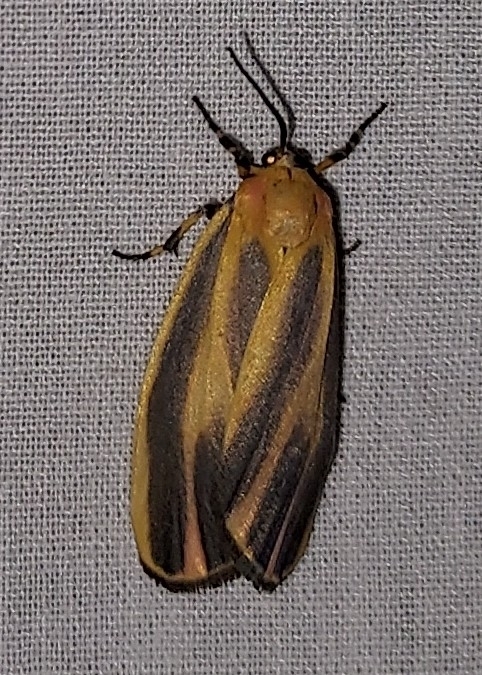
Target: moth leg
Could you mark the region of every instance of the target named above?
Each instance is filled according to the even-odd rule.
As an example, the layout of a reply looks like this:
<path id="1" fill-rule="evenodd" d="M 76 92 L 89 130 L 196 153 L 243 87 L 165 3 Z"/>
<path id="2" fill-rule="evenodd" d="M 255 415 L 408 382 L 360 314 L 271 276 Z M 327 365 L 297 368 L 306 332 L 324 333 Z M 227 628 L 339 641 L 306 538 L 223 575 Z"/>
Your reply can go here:
<path id="1" fill-rule="evenodd" d="M 131 254 L 123 253 L 117 250 L 112 251 L 113 255 L 119 258 L 130 260 L 145 260 L 156 256 L 164 252 L 173 252 L 177 257 L 178 253 L 178 247 L 181 240 L 191 227 L 192 227 L 204 216 L 211 219 L 221 206 L 221 202 L 211 201 L 189 214 L 185 220 L 170 235 L 163 244 L 156 245 L 151 249 L 139 254 Z"/>
<path id="2" fill-rule="evenodd" d="M 251 151 L 246 148 L 240 141 L 230 134 L 222 130 L 215 120 L 214 120 L 201 101 L 198 96 L 193 96 L 192 100 L 200 110 L 209 127 L 216 135 L 219 141 L 224 148 L 233 155 L 240 176 L 245 177 L 250 174 L 250 170 L 254 163 L 254 157 Z"/>
<path id="3" fill-rule="evenodd" d="M 343 146 L 337 149 L 324 158 L 319 164 L 315 166 L 315 171 L 318 175 L 331 166 L 343 160 L 349 156 L 357 146 L 361 140 L 364 132 L 371 123 L 384 111 L 388 104 L 386 103 L 382 103 L 377 110 L 368 117 L 350 137 L 347 143 Z"/>
<path id="4" fill-rule="evenodd" d="M 346 248 L 343 249 L 343 256 L 348 256 L 359 248 L 361 244 L 362 243 L 360 239 L 356 239 L 351 245 Z"/>

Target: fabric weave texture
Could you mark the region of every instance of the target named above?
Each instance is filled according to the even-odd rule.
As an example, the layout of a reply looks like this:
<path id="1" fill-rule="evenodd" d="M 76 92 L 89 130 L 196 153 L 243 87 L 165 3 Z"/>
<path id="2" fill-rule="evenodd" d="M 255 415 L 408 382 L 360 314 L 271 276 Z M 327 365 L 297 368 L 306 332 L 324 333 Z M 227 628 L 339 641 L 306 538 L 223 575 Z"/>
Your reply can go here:
<path id="1" fill-rule="evenodd" d="M 0 672 L 4 674 L 283 674 L 472 674 L 481 673 L 481 337 L 481 167 L 480 140 L 482 5 L 476 0 L 390 0 L 162 1 L 1 0 L 0 119 L 1 316 L 0 463 Z M 113 247 L 137 252 L 163 240 L 190 210 L 212 197 L 226 198 L 237 185 L 236 168 L 206 126 L 190 97 L 197 93 L 219 122 L 259 155 L 277 141 L 276 123 L 231 62 L 225 46 L 231 45 L 252 71 L 242 32 L 246 31 L 298 114 L 297 142 L 318 158 L 344 142 L 358 124 L 385 99 L 390 103 L 352 156 L 328 174 L 340 195 L 345 243 L 361 238 L 363 246 L 345 261 L 347 285 L 344 396 L 340 449 L 322 500 L 307 553 L 291 577 L 273 594 L 260 594 L 245 579 L 194 594 L 170 594 L 147 577 L 139 565 L 129 519 L 129 483 L 132 428 L 139 389 L 153 338 L 200 228 L 181 244 L 179 256 L 132 264 L 111 257 Z"/>

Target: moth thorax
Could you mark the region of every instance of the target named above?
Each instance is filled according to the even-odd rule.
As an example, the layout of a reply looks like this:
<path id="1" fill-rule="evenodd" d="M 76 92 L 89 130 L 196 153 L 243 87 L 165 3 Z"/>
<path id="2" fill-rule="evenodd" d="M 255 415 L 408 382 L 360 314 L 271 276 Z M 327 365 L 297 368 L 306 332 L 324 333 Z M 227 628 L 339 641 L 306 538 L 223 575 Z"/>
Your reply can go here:
<path id="1" fill-rule="evenodd" d="M 266 195 L 266 209 L 267 231 L 276 241 L 280 246 L 291 248 L 296 246 L 309 238 L 316 212 L 313 196 L 305 185 L 299 185 L 293 181 L 284 181 L 270 188 Z"/>

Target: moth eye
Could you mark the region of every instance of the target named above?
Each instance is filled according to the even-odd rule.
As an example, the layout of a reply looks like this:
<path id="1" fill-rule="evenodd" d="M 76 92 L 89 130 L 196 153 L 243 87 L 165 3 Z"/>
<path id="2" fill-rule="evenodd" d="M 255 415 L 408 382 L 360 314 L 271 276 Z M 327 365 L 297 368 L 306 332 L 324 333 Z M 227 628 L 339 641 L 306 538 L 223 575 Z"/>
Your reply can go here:
<path id="1" fill-rule="evenodd" d="M 271 151 L 265 153 L 262 158 L 262 162 L 263 166 L 270 166 L 274 164 L 277 160 L 277 154 Z"/>

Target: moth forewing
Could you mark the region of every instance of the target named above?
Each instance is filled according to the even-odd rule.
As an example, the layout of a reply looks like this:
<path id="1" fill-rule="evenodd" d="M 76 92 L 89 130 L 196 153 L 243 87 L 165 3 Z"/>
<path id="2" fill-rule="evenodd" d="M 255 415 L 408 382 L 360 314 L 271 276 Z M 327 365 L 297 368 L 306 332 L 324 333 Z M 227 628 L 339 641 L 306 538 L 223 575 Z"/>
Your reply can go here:
<path id="1" fill-rule="evenodd" d="M 274 587 L 289 573 L 305 546 L 321 491 L 319 486 L 325 476 L 316 470 L 316 465 L 329 466 L 333 457 L 336 423 L 331 424 L 330 433 L 323 434 L 324 412 L 324 376 L 327 358 L 336 359 L 329 369 L 336 382 L 326 389 L 338 390 L 339 353 L 332 351 L 326 355 L 337 283 L 336 239 L 333 228 L 331 202 L 315 182 L 307 183 L 302 202 L 312 197 L 317 203 L 317 216 L 305 241 L 285 251 L 284 259 L 270 283 L 256 319 L 246 349 L 233 399 L 227 437 L 232 440 L 228 452 L 234 454 L 244 452 L 246 460 L 226 522 L 228 530 L 249 564 L 242 567 L 261 586 Z M 291 205 L 291 212 L 296 214 L 297 202 Z M 277 246 L 274 238 L 270 245 Z"/>
<path id="2" fill-rule="evenodd" d="M 211 575 L 216 576 L 220 568 L 230 568 L 233 562 L 224 558 L 212 569 L 206 559 L 194 490 L 194 482 L 196 446 L 193 442 L 189 422 L 201 429 L 202 419 L 193 412 L 186 417 L 187 406 L 192 402 L 189 387 L 196 362 L 196 356 L 202 348 L 200 340 L 209 317 L 210 301 L 232 209 L 232 204 L 225 204 L 213 218 L 199 240 L 185 268 L 180 282 L 166 313 L 163 324 L 154 344 L 142 387 L 135 428 L 131 486 L 131 516 L 139 553 L 144 566 L 158 578 L 168 583 L 196 584 L 205 582 Z"/>

